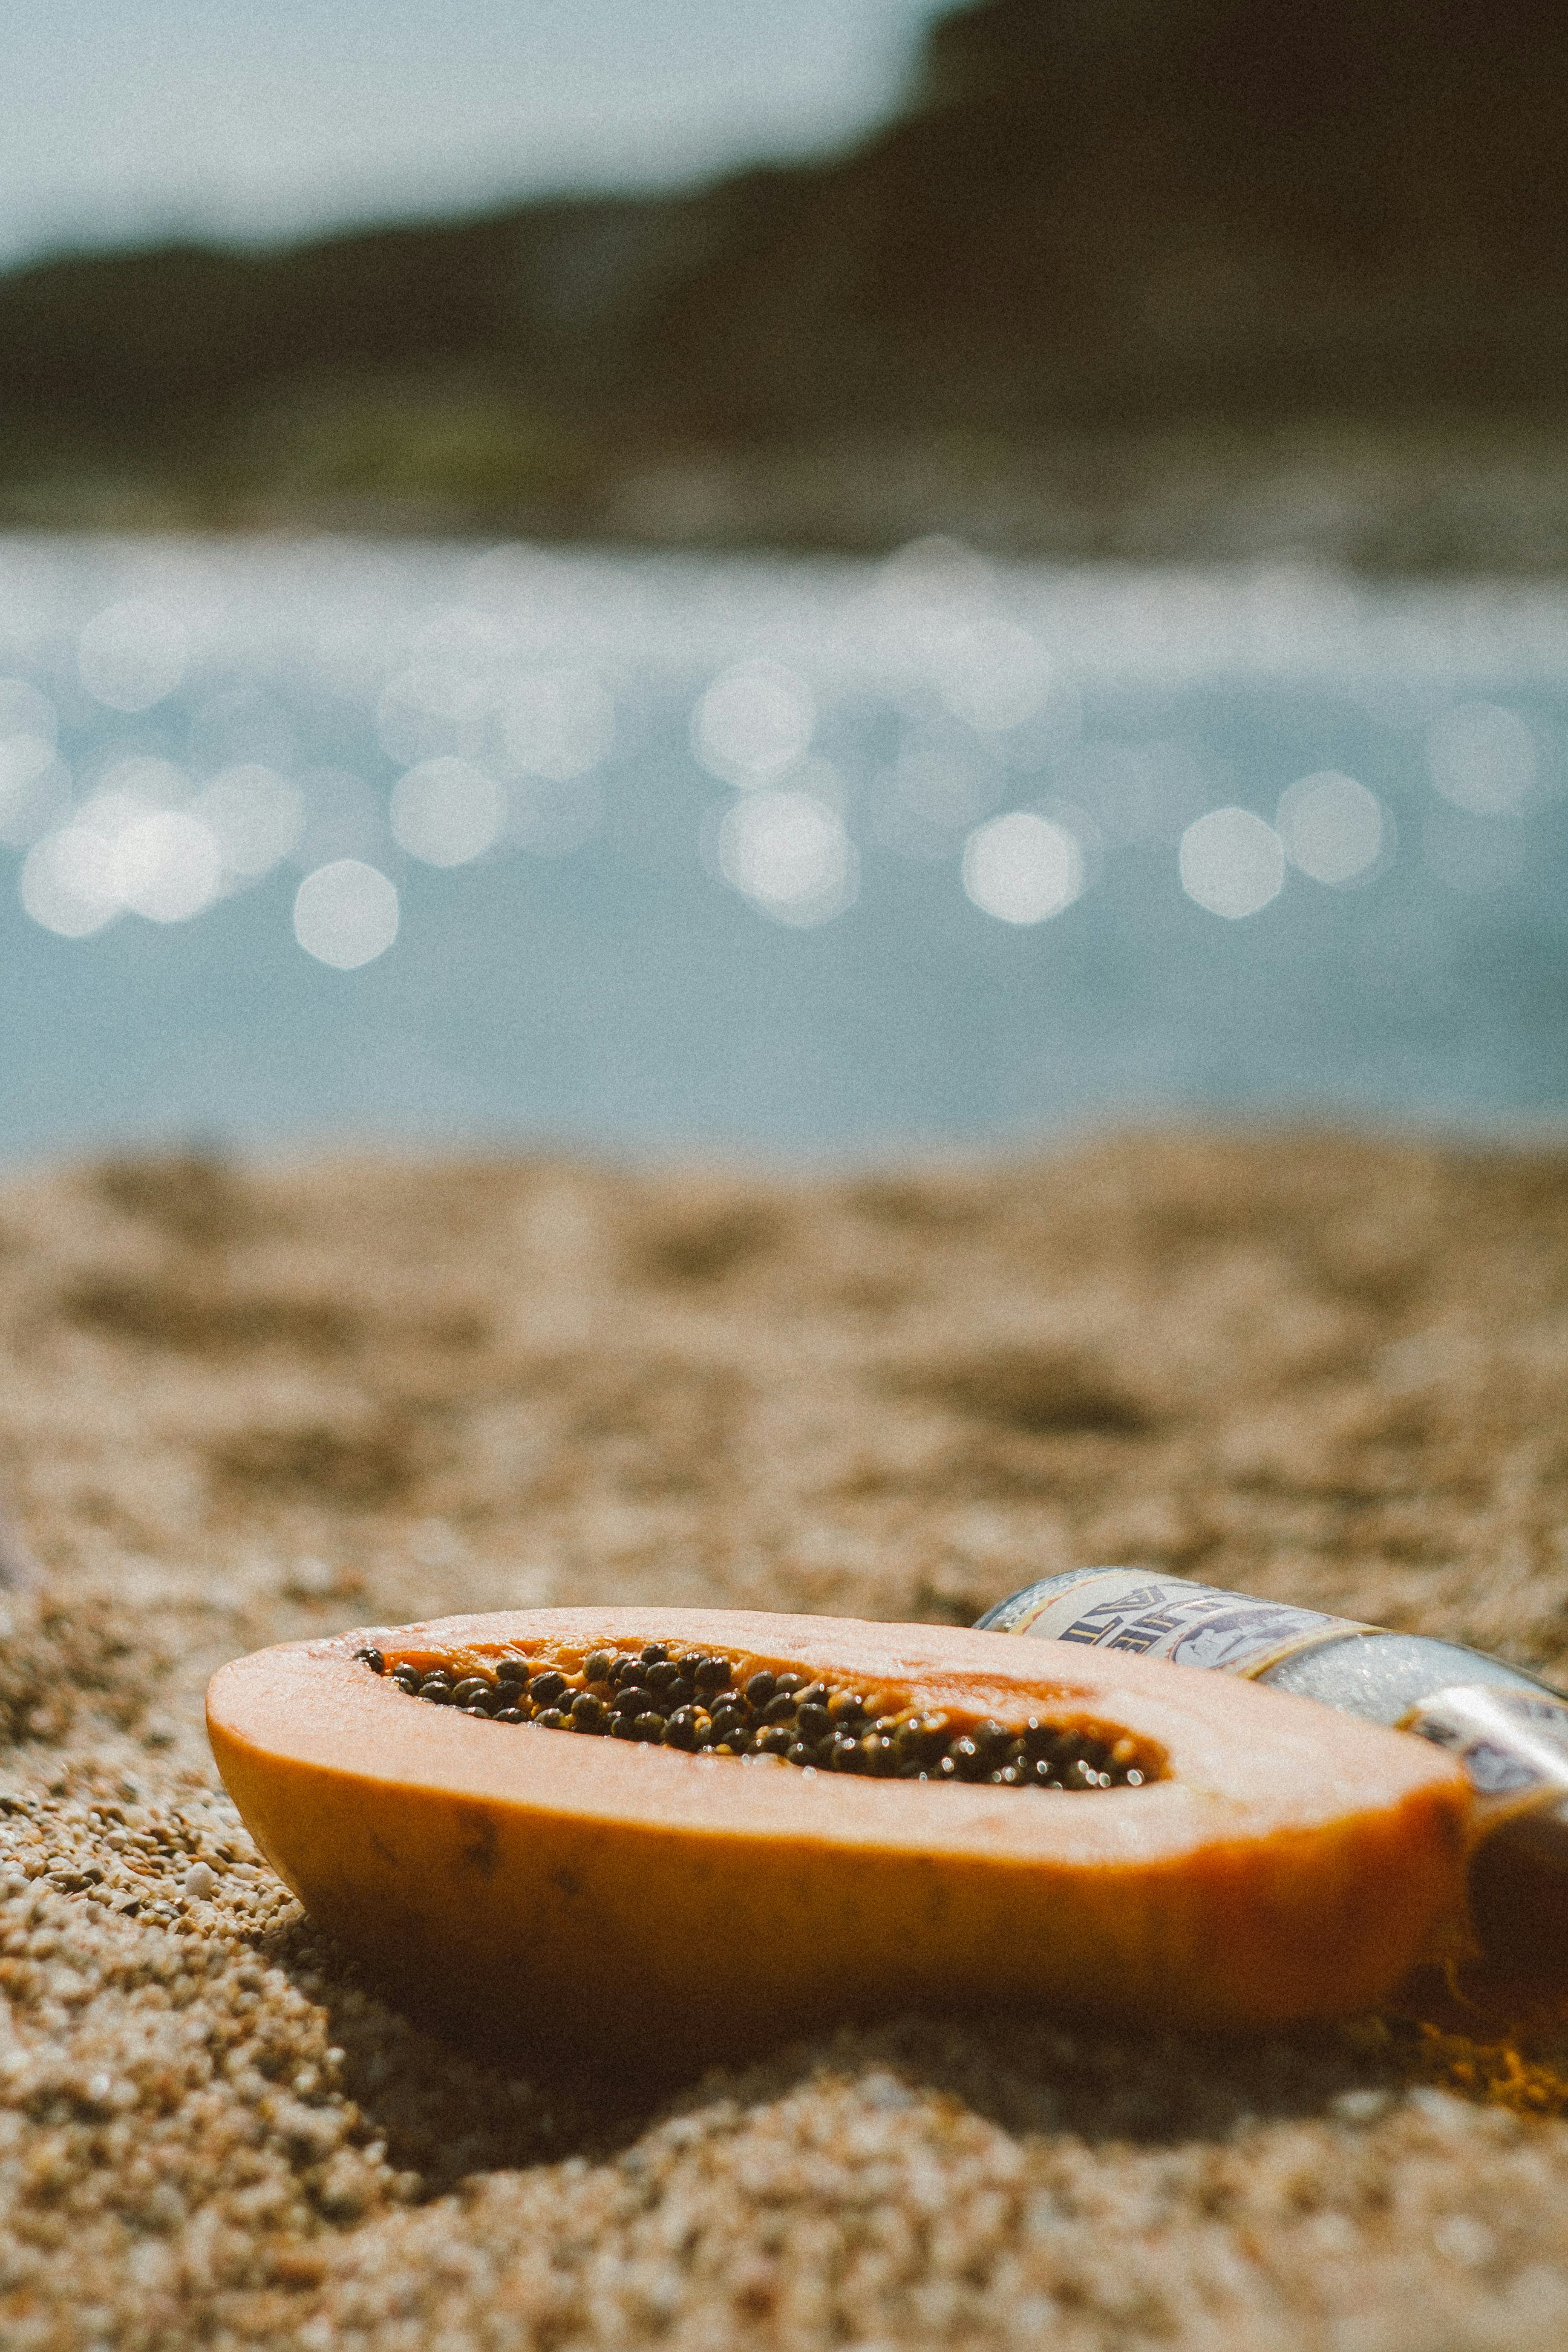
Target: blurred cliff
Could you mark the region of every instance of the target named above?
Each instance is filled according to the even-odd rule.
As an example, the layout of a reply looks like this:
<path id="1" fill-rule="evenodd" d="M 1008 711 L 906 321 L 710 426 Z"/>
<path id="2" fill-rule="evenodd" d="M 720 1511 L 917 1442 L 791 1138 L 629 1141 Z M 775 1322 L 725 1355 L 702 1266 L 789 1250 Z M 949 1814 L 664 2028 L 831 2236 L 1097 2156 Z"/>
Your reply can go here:
<path id="1" fill-rule="evenodd" d="M 14 524 L 179 522 L 489 530 L 866 548 L 945 528 L 1001 549 L 1156 556 L 1308 551 L 1374 565 L 1568 566 L 1568 15 L 1532 0 L 985 0 L 937 26 L 900 118 L 863 149 L 829 165 L 759 171 L 676 196 L 535 204 L 479 221 L 348 235 L 262 256 L 194 247 L 51 260 L 0 279 L 0 518 Z"/>

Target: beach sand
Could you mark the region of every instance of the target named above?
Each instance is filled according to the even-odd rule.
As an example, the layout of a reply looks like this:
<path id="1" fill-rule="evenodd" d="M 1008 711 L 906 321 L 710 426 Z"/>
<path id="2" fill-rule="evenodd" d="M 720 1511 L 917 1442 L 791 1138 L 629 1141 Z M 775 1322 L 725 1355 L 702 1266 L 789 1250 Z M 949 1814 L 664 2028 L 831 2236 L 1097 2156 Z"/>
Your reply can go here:
<path id="1" fill-rule="evenodd" d="M 1478 1986 L 1417 1985 L 1382 2018 L 1236 2044 L 1108 2032 L 1061 2016 L 898 2019 L 781 2049 L 656 2095 L 625 2080 L 520 2081 L 412 2031 L 342 1964 L 259 1862 L 217 1783 L 200 1725 L 204 1679 L 223 1659 L 274 1640 L 458 1610 L 586 1601 L 702 1602 L 963 1622 L 1029 1578 L 1080 1562 L 1130 1560 L 1477 1643 L 1568 1676 L 1568 1157 L 1301 1135 L 1124 1137 L 1037 1159 L 817 1178 L 632 1172 L 535 1159 L 449 1165 L 384 1160 L 264 1169 L 130 1161 L 8 1179 L 0 1189 L 0 1487 L 45 1586 L 5 1598 L 13 1630 L 0 1654 L 0 2336 L 16 2352 L 251 2346 L 384 2352 L 770 2347 L 1220 2347 L 1252 2352 L 1545 2352 L 1568 2337 L 1568 2008 Z"/>

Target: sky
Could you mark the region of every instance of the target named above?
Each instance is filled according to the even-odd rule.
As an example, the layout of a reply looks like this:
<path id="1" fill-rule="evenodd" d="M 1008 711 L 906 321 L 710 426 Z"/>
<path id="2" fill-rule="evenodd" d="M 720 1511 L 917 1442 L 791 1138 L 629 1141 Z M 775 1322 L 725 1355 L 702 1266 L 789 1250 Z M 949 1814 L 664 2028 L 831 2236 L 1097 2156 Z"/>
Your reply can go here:
<path id="1" fill-rule="evenodd" d="M 822 152 L 848 142 L 895 106 L 923 26 L 943 10 L 941 0 L 0 0 L 0 264 L 54 251 L 185 234 L 259 242 L 367 218 L 425 216 L 552 190 L 679 184 L 752 159 Z"/>

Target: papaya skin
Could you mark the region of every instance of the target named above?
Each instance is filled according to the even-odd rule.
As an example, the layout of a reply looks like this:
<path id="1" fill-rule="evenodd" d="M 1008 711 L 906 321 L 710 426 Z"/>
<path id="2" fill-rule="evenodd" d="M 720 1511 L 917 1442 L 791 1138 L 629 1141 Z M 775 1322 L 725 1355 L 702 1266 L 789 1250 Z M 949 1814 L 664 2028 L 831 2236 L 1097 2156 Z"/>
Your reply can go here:
<path id="1" fill-rule="evenodd" d="M 1248 2031 L 1366 2011 L 1463 1918 L 1470 1792 L 1461 1770 L 1439 1749 L 1278 1692 L 1170 1664 L 958 1629 L 744 1612 L 606 1608 L 518 1612 L 345 1634 L 259 1652 L 220 1669 L 208 1689 L 208 1735 L 226 1785 L 266 1857 L 321 1925 L 424 2021 L 470 2039 L 595 2063 L 637 2054 L 662 2068 L 744 2055 L 792 2032 L 900 2009 L 1014 2006 L 1169 2029 Z M 861 1778 L 478 1720 L 412 1699 L 354 1656 L 373 1644 L 393 1664 L 482 1665 L 513 1651 L 573 1670 L 595 1648 L 635 1648 L 650 1640 L 729 1654 L 745 1675 L 789 1668 L 1005 1723 L 1041 1717 L 1132 1733 L 1162 1776 L 1145 1786 L 1070 1795 Z"/>

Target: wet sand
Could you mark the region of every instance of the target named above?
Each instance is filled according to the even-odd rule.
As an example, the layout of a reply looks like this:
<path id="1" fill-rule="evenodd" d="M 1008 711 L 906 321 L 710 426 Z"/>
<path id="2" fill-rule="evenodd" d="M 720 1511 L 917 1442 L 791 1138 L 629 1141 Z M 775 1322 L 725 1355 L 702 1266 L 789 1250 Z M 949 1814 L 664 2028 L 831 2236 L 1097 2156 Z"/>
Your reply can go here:
<path id="1" fill-rule="evenodd" d="M 267 1170 L 140 1161 L 8 1179 L 0 1189 L 0 1487 L 45 1584 L 12 1595 L 0 1670 L 0 2333 L 21 2352 L 164 2347 L 1232 2347 L 1247 2352 L 1540 2352 L 1568 2338 L 1568 2034 L 1546 2000 L 1515 2026 L 1428 1983 L 1379 2018 L 1236 2045 L 1110 2032 L 1063 2018 L 888 2019 L 651 2095 L 634 2080 L 527 2082 L 416 2033 L 342 1964 L 259 1863 L 217 1784 L 199 1724 L 204 1679 L 223 1658 L 276 1639 L 456 1610 L 593 1600 L 707 1602 L 962 1622 L 1029 1577 L 1087 1560 L 1131 1560 L 1475 1643 L 1568 1678 L 1568 1157 L 1302 1137 L 1120 1139 L 1047 1159 L 785 1182 L 736 1173 L 639 1174 L 550 1161 L 327 1163 Z"/>

